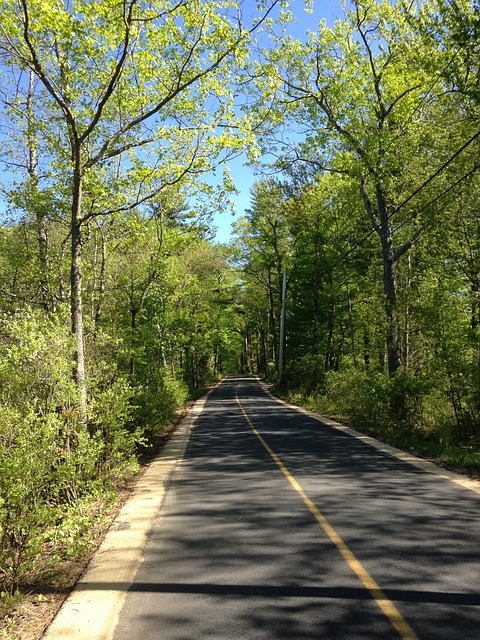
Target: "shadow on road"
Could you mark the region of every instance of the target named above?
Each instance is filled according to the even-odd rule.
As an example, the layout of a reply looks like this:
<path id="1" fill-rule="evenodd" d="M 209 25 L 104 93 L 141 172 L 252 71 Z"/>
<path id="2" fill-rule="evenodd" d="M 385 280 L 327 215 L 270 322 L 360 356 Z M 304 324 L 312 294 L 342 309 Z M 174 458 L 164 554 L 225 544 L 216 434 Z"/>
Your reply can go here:
<path id="1" fill-rule="evenodd" d="M 422 640 L 476 640 L 480 626 L 480 595 L 478 591 L 478 536 L 480 521 L 478 496 L 386 455 L 363 442 L 277 403 L 261 389 L 254 377 L 228 378 L 210 395 L 192 433 L 184 462 L 173 476 L 161 518 L 150 536 L 145 559 L 130 592 L 114 639 L 160 637 L 164 640 L 246 640 L 254 638 L 309 640 L 391 640 L 398 635 L 312 517 L 246 421 L 235 398 L 237 393 L 253 424 L 391 600 L 395 602 Z M 81 586 L 85 589 L 126 588 L 112 583 Z"/>

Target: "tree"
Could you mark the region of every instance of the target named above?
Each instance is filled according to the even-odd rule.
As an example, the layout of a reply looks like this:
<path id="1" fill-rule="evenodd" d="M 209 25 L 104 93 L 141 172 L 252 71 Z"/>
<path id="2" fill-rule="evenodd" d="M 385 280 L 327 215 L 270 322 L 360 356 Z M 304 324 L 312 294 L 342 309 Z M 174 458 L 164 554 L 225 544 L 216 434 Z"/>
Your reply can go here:
<path id="1" fill-rule="evenodd" d="M 294 158 L 304 158 L 322 170 L 342 172 L 356 180 L 367 216 L 380 244 L 386 327 L 385 337 L 389 373 L 394 374 L 401 366 L 401 325 L 398 315 L 398 265 L 419 239 L 424 229 L 421 213 L 423 203 L 428 201 L 433 150 L 437 145 L 430 128 L 443 89 L 431 68 L 427 71 L 424 62 L 431 49 L 425 48 L 422 38 L 412 25 L 416 4 L 368 0 L 353 0 L 351 11 L 330 30 L 324 22 L 305 44 L 289 39 L 270 56 L 278 66 L 284 88 L 284 109 L 281 117 L 298 125 L 304 133 L 304 142 L 294 144 Z M 439 158 L 445 152 L 440 135 Z"/>
<path id="2" fill-rule="evenodd" d="M 262 296 L 267 302 L 265 317 L 268 321 L 265 326 L 263 322 L 256 328 L 260 333 L 262 371 L 266 372 L 268 363 L 278 364 L 279 326 L 283 272 L 288 267 L 290 253 L 288 225 L 286 219 L 286 207 L 287 197 L 284 186 L 281 182 L 273 178 L 257 180 L 251 191 L 251 207 L 245 212 L 245 216 L 236 227 L 238 252 L 237 258 L 245 275 L 245 279 L 250 282 L 253 278 L 263 291 Z M 246 335 L 247 343 L 250 336 Z"/>
<path id="3" fill-rule="evenodd" d="M 418 29 L 429 44 L 436 49 L 437 55 L 442 64 L 442 76 L 449 89 L 461 97 L 471 116 L 478 115 L 478 107 L 480 103 L 479 57 L 480 51 L 480 30 L 479 5 L 478 0 L 437 0 L 437 2 L 428 4 L 419 12 L 418 21 Z"/>
<path id="4" fill-rule="evenodd" d="M 238 144 L 226 134 L 217 139 L 216 130 L 220 125 L 231 131 L 240 124 L 229 99 L 231 83 L 237 80 L 234 69 L 246 58 L 249 37 L 264 21 L 278 0 L 273 0 L 256 22 L 248 28 L 243 27 L 235 2 L 188 0 L 149 2 L 138 0 L 79 1 L 60 5 L 57 1 L 7 0 L 0 10 L 1 33 L 0 48 L 4 59 L 34 73 L 55 105 L 50 117 L 63 131 L 58 152 L 68 164 L 71 205 L 70 231 L 71 243 L 71 308 L 72 330 L 76 339 L 76 363 L 75 376 L 80 398 L 80 422 L 87 423 L 87 398 L 82 291 L 82 252 L 85 226 L 96 214 L 108 215 L 137 206 L 161 191 L 165 186 L 179 183 L 188 175 L 196 175 L 210 168 L 212 159 Z M 95 197 L 89 190 L 99 168 L 110 168 L 116 160 L 123 165 L 124 200 L 107 211 L 98 209 Z"/>
<path id="5" fill-rule="evenodd" d="M 38 89 L 39 84 L 32 71 L 26 76 L 10 68 L 8 74 L 3 72 L 4 88 L 0 95 L 3 111 L 0 125 L 3 136 L 1 158 L 13 180 L 11 184 L 6 183 L 2 190 L 2 194 L 7 204 L 7 217 L 10 213 L 11 221 L 17 220 L 20 213 L 26 226 L 36 235 L 36 255 L 30 262 L 30 270 L 38 285 L 38 292 L 28 301 L 34 304 L 38 304 L 47 312 L 53 311 L 59 302 L 58 293 L 59 288 L 54 267 L 56 260 L 55 252 L 56 247 L 51 235 L 53 220 L 63 208 L 62 199 L 52 186 L 54 181 L 48 162 L 46 138 L 54 132 L 54 127 L 48 132 L 42 124 L 42 114 L 37 105 L 41 101 Z M 11 295 L 18 294 L 20 299 L 23 293 L 10 291 Z"/>

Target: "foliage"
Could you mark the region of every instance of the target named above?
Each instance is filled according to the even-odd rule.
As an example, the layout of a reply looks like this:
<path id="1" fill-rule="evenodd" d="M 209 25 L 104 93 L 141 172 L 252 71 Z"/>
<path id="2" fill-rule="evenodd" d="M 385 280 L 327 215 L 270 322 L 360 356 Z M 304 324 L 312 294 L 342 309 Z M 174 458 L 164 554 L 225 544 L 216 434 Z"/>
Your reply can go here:
<path id="1" fill-rule="evenodd" d="M 79 506 L 86 496 L 106 487 L 125 469 L 134 453 L 138 433 L 131 433 L 124 428 L 131 411 L 132 389 L 119 377 L 106 387 L 106 375 L 97 380 L 92 410 L 95 420 L 91 427 L 91 435 L 78 428 L 78 401 L 75 385 L 71 376 L 71 335 L 61 313 L 49 316 L 30 309 L 11 316 L 4 315 L 1 319 L 0 340 L 0 405 L 2 416 L 0 431 L 0 535 L 2 540 L 0 562 L 3 591 L 11 593 L 22 578 L 35 564 L 42 552 L 44 533 L 64 528 L 67 515 L 71 519 L 75 509 L 80 518 Z"/>
<path id="2" fill-rule="evenodd" d="M 180 411 L 185 405 L 189 396 L 187 385 L 181 380 L 175 379 L 169 370 L 158 369 L 155 373 L 155 378 L 148 380 L 148 384 L 137 387 L 135 397 L 135 410 L 132 421 L 135 424 L 141 424 L 148 442 L 153 440 L 164 428 L 174 422 Z"/>
<path id="3" fill-rule="evenodd" d="M 478 14 L 476 1 L 422 3 L 352 0 L 341 19 L 329 26 L 324 20 L 304 41 L 287 36 L 267 53 L 271 66 L 272 101 L 265 102 L 265 85 L 260 78 L 254 111 L 272 114 L 262 138 L 265 152 L 272 152 L 281 190 L 267 192 L 262 179 L 253 189 L 251 218 L 238 227 L 237 260 L 244 268 L 244 298 L 253 300 L 245 309 L 249 336 L 261 336 L 250 340 L 249 362 L 265 362 L 265 343 L 276 345 L 277 339 L 266 323 L 269 307 L 278 318 L 278 287 L 272 304 L 273 281 L 263 266 L 272 249 L 259 244 L 259 230 L 273 215 L 282 221 L 282 236 L 288 243 L 287 279 L 286 358 L 285 392 L 320 399 L 323 410 L 391 432 L 427 433 L 446 443 L 469 444 L 479 436 L 480 290 L 479 272 L 478 157 Z"/>

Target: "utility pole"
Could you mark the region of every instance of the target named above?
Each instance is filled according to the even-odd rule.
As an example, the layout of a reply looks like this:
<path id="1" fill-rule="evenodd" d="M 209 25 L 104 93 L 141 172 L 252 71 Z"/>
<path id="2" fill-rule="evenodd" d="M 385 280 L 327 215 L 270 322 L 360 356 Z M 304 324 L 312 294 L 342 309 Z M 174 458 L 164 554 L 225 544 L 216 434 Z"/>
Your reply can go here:
<path id="1" fill-rule="evenodd" d="M 285 322 L 286 293 L 286 272 L 283 273 L 281 306 L 280 327 L 279 357 L 278 370 L 278 384 L 281 385 L 283 377 L 284 357 L 284 344 Z"/>

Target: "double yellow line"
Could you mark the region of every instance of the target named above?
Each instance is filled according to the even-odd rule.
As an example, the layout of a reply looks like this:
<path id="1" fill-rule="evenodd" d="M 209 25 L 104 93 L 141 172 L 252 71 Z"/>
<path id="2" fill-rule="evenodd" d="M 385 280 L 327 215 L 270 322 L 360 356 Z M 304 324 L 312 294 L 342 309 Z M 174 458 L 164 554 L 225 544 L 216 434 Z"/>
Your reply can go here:
<path id="1" fill-rule="evenodd" d="M 378 584 L 350 549 L 343 539 L 334 529 L 326 518 L 308 496 L 295 478 L 288 470 L 277 455 L 270 447 L 254 426 L 239 399 L 237 389 L 236 400 L 247 422 L 263 446 L 276 463 L 293 488 L 302 498 L 305 504 L 324 532 L 339 551 L 347 563 L 363 584 L 379 607 L 403 640 L 419 640 L 417 636 L 392 601 L 387 597 Z"/>

